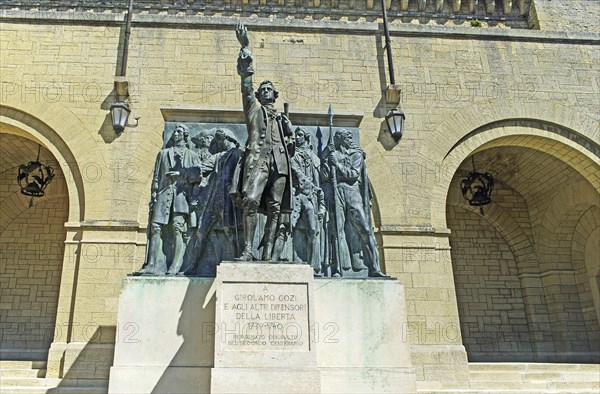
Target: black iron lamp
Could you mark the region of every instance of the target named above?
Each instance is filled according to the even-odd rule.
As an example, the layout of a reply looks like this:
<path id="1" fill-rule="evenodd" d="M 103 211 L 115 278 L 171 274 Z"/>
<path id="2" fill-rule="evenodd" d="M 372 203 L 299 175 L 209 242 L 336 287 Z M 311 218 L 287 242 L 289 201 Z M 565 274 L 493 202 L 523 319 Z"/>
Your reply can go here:
<path id="1" fill-rule="evenodd" d="M 392 137 L 397 144 L 403 136 L 403 130 L 404 126 L 405 116 L 404 112 L 400 110 L 393 108 L 386 114 L 385 119 L 388 129 Z"/>
<path id="2" fill-rule="evenodd" d="M 128 83 L 124 77 L 116 77 L 114 82 L 116 97 L 116 101 L 111 105 L 110 109 L 112 121 L 112 126 L 116 134 L 120 134 L 127 127 L 137 127 L 139 121 L 139 117 L 135 117 L 135 123 L 131 124 L 129 122 L 129 117 L 131 113 L 131 107 L 126 101 L 129 96 L 128 87 Z"/>
<path id="3" fill-rule="evenodd" d="M 461 189 L 463 197 L 468 201 L 471 206 L 480 206 L 480 214 L 484 215 L 484 211 L 483 207 L 491 203 L 491 196 L 494 186 L 494 181 L 493 176 L 489 173 L 483 173 L 477 172 L 475 168 L 474 158 L 472 155 L 473 171 L 469 173 L 465 179 L 461 180 Z"/>
<path id="4" fill-rule="evenodd" d="M 112 124 L 113 128 L 117 134 L 120 134 L 128 124 L 127 125 L 129 114 L 132 112 L 128 104 L 122 101 L 117 101 L 111 105 L 110 112 L 111 110 Z"/>
<path id="5" fill-rule="evenodd" d="M 19 184 L 22 194 L 31 197 L 29 207 L 33 206 L 33 198 L 44 196 L 46 187 L 52 180 L 54 176 L 54 172 L 53 168 L 47 165 L 43 164 L 39 161 L 40 157 L 41 146 L 39 145 L 37 159 L 26 164 L 19 165 L 17 180 Z"/>

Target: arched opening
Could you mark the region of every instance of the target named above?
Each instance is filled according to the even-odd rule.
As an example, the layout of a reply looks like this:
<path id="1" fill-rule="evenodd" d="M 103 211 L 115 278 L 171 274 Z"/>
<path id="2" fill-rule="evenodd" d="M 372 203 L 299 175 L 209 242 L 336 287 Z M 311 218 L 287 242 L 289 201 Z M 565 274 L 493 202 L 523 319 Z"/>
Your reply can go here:
<path id="1" fill-rule="evenodd" d="M 0 133 L 0 250 L 0 319 L 0 359 L 21 360 L 45 360 L 54 337 L 66 235 L 65 224 L 69 215 L 69 195 L 66 181 L 59 162 L 48 149 L 33 137 L 27 138 L 13 134 Z M 30 208 L 30 198 L 21 194 L 17 180 L 18 166 L 37 159 L 38 147 L 40 147 L 40 162 L 51 166 L 55 172 L 55 176 L 47 188 L 43 197 L 35 198 Z"/>
<path id="2" fill-rule="evenodd" d="M 515 361 L 596 362 L 600 361 L 598 322 L 598 297 L 594 292 L 597 285 L 598 259 L 590 258 L 593 246 L 599 244 L 597 212 L 600 207 L 600 194 L 590 175 L 598 170 L 598 162 L 575 147 L 553 138 L 519 133 L 489 140 L 463 156 L 449 186 L 446 202 L 447 227 L 451 230 L 450 240 L 452 261 L 463 340 L 470 361 Z M 473 158 L 478 172 L 490 172 L 496 181 L 491 204 L 485 207 L 483 216 L 477 207 L 471 207 L 461 194 L 460 182 L 472 169 Z"/>

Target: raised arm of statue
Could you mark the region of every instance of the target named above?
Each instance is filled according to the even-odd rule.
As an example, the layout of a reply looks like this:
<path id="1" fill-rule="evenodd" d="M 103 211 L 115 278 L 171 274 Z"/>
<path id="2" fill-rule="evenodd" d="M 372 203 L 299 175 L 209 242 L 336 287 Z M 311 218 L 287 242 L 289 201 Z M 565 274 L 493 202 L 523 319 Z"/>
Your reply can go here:
<path id="1" fill-rule="evenodd" d="M 249 39 L 246 28 L 243 23 L 236 24 L 236 36 L 241 47 L 238 57 L 238 61 L 237 68 L 238 74 L 243 78 L 250 75 L 254 73 L 252 65 L 252 54 L 249 45 Z"/>
<path id="2" fill-rule="evenodd" d="M 249 47 L 249 40 L 246 27 L 240 22 L 236 27 L 236 36 L 241 46 L 237 62 L 237 71 L 241 78 L 241 90 L 244 109 L 246 113 L 249 110 L 251 105 L 255 103 L 252 75 L 254 74 L 253 65 L 253 60 L 251 51 Z"/>
<path id="3" fill-rule="evenodd" d="M 252 73 L 245 74 L 240 74 L 241 78 L 241 90 L 243 103 L 243 107 L 246 114 L 246 116 L 248 112 L 253 105 L 256 105 L 256 100 L 254 94 Z M 238 63 L 238 71 L 239 69 L 239 61 Z"/>
<path id="4" fill-rule="evenodd" d="M 242 48 L 249 47 L 249 39 L 247 33 L 247 29 L 243 23 L 238 23 L 236 26 L 236 36 Z"/>

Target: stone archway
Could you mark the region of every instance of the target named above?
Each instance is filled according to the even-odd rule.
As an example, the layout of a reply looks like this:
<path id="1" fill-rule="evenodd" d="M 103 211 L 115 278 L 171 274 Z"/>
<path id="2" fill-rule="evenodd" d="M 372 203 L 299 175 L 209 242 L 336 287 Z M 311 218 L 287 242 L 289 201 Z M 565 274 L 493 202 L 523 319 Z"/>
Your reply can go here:
<path id="1" fill-rule="evenodd" d="M 37 140 L 33 136 L 29 139 L 13 134 L 0 133 L 0 246 L 0 299 L 0 359 L 23 360 L 45 360 L 54 337 L 66 236 L 65 224 L 69 214 L 69 196 L 64 174 L 56 157 Z M 30 199 L 20 193 L 20 188 L 16 180 L 19 165 L 36 159 L 40 146 L 40 161 L 52 167 L 55 172 L 54 178 L 47 188 L 45 196 L 36 198 L 30 208 Z"/>
<path id="2" fill-rule="evenodd" d="M 59 232 L 58 227 L 61 229 L 61 238 L 49 239 L 49 234 L 40 235 L 41 242 L 34 235 L 32 248 L 27 248 L 27 258 L 31 258 L 33 250 L 34 263 L 41 263 L 53 259 L 52 275 L 46 275 L 48 283 L 36 283 L 36 287 L 50 284 L 51 289 L 45 289 L 44 320 L 33 312 L 24 313 L 34 316 L 27 320 L 38 323 L 35 334 L 41 340 L 35 343 L 27 342 L 27 337 L 22 335 L 26 342 L 19 345 L 14 341 L 7 347 L 3 344 L 3 349 L 7 349 L 6 357 L 12 359 L 50 359 L 56 353 L 54 359 L 61 359 L 63 351 L 60 349 L 53 351 L 57 343 L 66 342 L 71 328 L 72 307 L 75 297 L 77 262 L 78 261 L 80 232 L 79 227 L 85 210 L 83 181 L 79 166 L 62 132 L 70 135 L 84 129 L 75 117 L 65 116 L 64 110 L 58 110 L 50 118 L 61 126 L 61 134 L 47 123 L 31 114 L 12 107 L 0 106 L 0 136 L 16 140 L 11 151 L 14 152 L 17 147 L 29 146 L 29 150 L 15 157 L 2 154 L 2 157 L 13 157 L 5 165 L 9 184 L 16 183 L 16 168 L 11 168 L 36 158 L 38 146 L 42 147 L 42 159 L 53 160 L 56 179 L 47 189 L 47 195 L 41 200 L 34 203 L 33 211 L 29 210 L 18 192 L 12 189 L 2 189 L 9 192 L 6 200 L 3 199 L 3 208 L 8 207 L 9 216 L 3 215 L 1 224 L 11 229 L 11 224 L 15 225 L 32 212 L 32 216 L 43 221 L 35 224 L 36 235 L 49 223 L 52 222 L 49 227 L 54 236 Z M 7 278 L 10 284 L 15 286 L 20 278 L 35 277 L 38 264 L 29 264 L 16 258 L 14 253 L 10 256 L 12 266 L 16 267 L 10 275 L 1 274 L 3 281 Z M 33 282 L 41 282 L 40 278 L 19 284 L 19 303 L 22 300 L 25 302 L 38 291 L 30 291 Z M 23 239 L 28 233 L 10 238 L 12 231 L 2 231 L 10 246 L 16 250 L 14 239 Z M 13 308 L 12 299 L 3 297 L 2 300 L 11 299 L 11 303 L 2 304 L 8 309 L 23 309 L 21 304 Z M 66 207 L 65 215 L 54 215 L 58 203 L 61 211 Z M 48 364 L 48 369 L 58 369 L 58 363 Z M 14 332 L 13 327 L 8 327 L 8 333 Z M 24 349 L 21 353 L 9 349 Z M 42 309 L 39 303 L 33 309 Z M 59 191 L 51 192 L 52 188 L 59 188 Z M 16 316 L 23 313 L 11 311 Z M 48 340 L 53 344 L 48 349 Z M 43 210 L 43 214 L 34 210 Z M 15 327 L 19 327 L 19 323 L 15 323 Z"/>
<path id="3" fill-rule="evenodd" d="M 596 146 L 583 147 L 576 141 L 558 133 L 552 134 L 538 129 L 529 130 L 523 125 L 506 125 L 500 130 L 489 128 L 464 139 L 446 156 L 449 160 L 461 160 L 449 184 L 446 201 L 447 226 L 452 232 L 450 239 L 452 259 L 464 345 L 471 361 L 525 361 L 598 362 L 597 335 L 590 331 L 590 311 L 595 311 L 590 304 L 596 302 L 585 284 L 589 282 L 584 260 L 580 255 L 593 229 L 585 212 L 593 207 L 600 207 L 596 173 L 599 169 Z M 477 171 L 492 173 L 496 180 L 496 188 L 492 197 L 493 202 L 483 215 L 472 209 L 460 195 L 459 181 L 472 169 L 471 155 L 475 160 Z M 577 234 L 586 231 L 586 237 Z"/>
<path id="4" fill-rule="evenodd" d="M 485 146 L 491 146 L 495 143 L 503 144 L 500 138 L 510 136 L 514 138 L 511 144 L 535 148 L 537 137 L 544 137 L 548 149 L 556 149 L 555 146 L 568 146 L 573 149 L 571 158 L 562 158 L 579 171 L 596 189 L 600 190 L 600 180 L 594 170 L 598 165 L 599 147 L 597 142 L 600 137 L 600 123 L 574 108 L 564 106 L 554 101 L 540 101 L 535 104 L 516 101 L 504 101 L 471 106 L 461 109 L 438 126 L 431 138 L 437 143 L 424 146 L 421 153 L 425 157 L 439 158 L 441 178 L 439 182 L 435 184 L 431 193 L 431 225 L 435 228 L 446 228 L 445 211 L 447 193 L 453 176 L 464 159 L 477 150 Z"/>

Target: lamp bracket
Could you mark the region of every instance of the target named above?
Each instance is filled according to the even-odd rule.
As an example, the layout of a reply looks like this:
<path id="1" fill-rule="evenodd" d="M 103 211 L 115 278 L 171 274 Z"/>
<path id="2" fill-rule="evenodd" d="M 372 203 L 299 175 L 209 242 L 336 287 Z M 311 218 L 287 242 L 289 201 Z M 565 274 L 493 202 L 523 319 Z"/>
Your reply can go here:
<path id="1" fill-rule="evenodd" d="M 386 86 L 385 92 L 385 96 L 386 104 L 395 105 L 393 106 L 398 106 L 400 102 L 402 90 L 399 84 L 391 84 Z"/>
<path id="2" fill-rule="evenodd" d="M 127 122 L 126 127 L 133 128 L 137 127 L 139 123 L 139 119 L 142 117 L 137 116 L 139 117 L 134 117 L 135 123 L 129 123 L 129 121 Z"/>
<path id="3" fill-rule="evenodd" d="M 122 76 L 116 76 L 114 82 L 114 90 L 117 96 L 118 101 L 119 100 L 124 100 L 129 97 L 128 84 L 126 77 Z"/>

